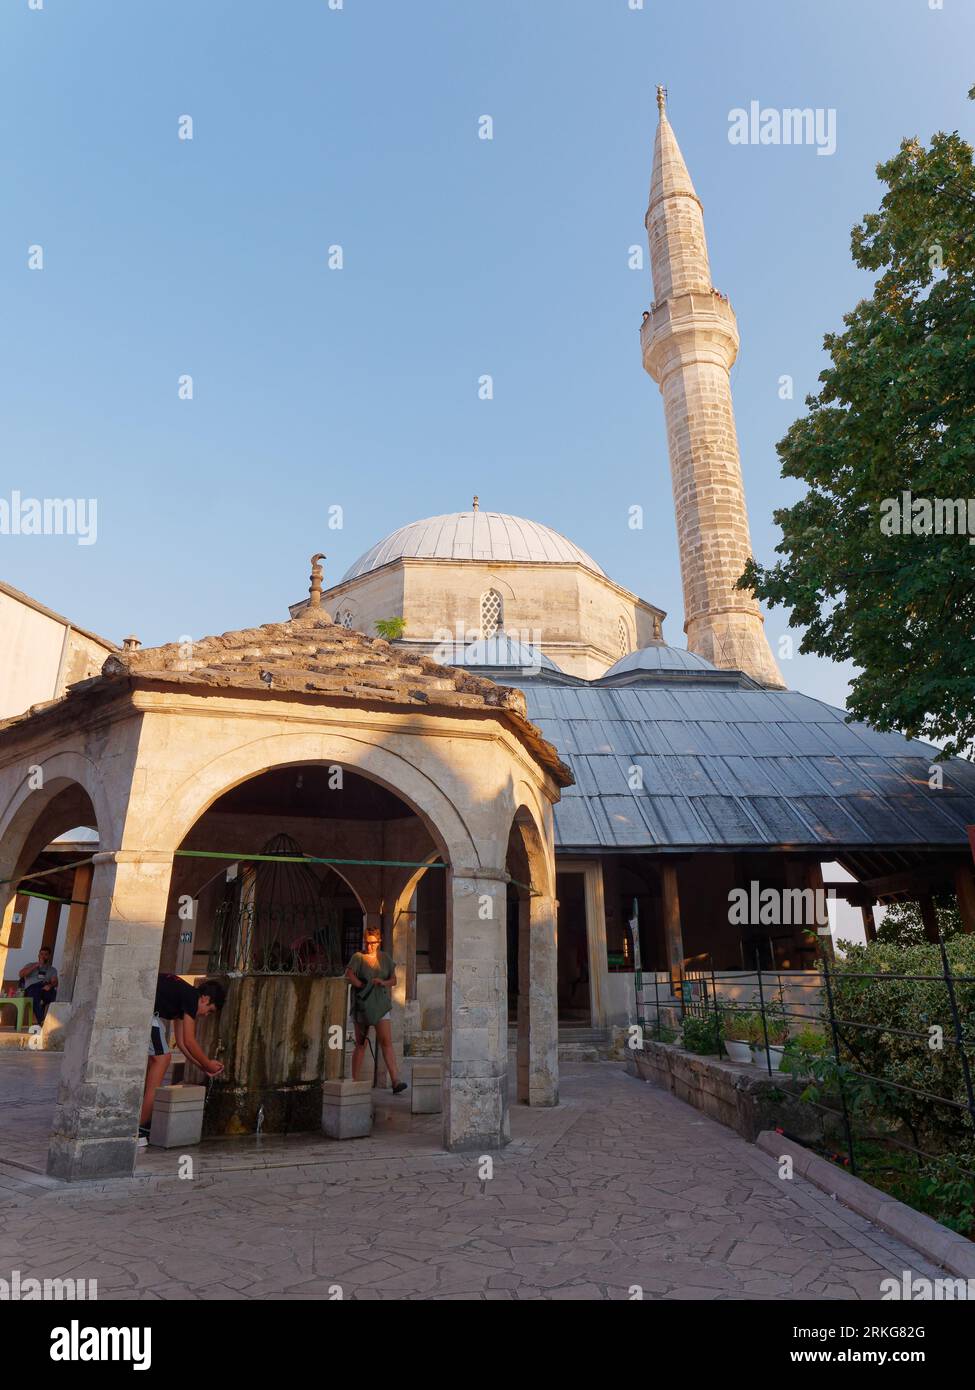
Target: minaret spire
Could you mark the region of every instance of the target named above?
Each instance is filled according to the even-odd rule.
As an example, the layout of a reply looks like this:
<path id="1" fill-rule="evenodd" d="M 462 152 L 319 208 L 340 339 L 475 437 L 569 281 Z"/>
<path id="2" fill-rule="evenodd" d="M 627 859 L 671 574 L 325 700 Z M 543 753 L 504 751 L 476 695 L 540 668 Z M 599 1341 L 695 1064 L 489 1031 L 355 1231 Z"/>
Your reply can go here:
<path id="1" fill-rule="evenodd" d="M 757 601 L 734 587 L 752 553 L 730 384 L 730 371 L 738 352 L 739 338 L 735 316 L 728 300 L 713 288 L 701 205 L 666 113 L 666 88 L 656 88 L 659 117 L 646 222 L 655 300 L 641 331 L 644 367 L 659 385 L 664 402 L 678 534 L 688 648 L 723 668 L 741 669 L 766 686 L 785 685 L 767 642 Z"/>

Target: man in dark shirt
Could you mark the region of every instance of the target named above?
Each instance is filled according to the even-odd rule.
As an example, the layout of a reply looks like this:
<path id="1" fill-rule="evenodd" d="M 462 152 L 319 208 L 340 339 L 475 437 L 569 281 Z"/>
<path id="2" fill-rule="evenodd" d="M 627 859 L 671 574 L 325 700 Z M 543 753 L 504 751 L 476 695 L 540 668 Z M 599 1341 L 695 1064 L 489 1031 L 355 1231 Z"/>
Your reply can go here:
<path id="1" fill-rule="evenodd" d="M 52 964 L 52 953 L 49 947 L 42 946 L 39 951 L 38 960 L 22 968 L 18 974 L 25 995 L 31 999 L 35 1021 L 42 1026 L 50 1003 L 56 1002 L 59 977 Z"/>
<path id="2" fill-rule="evenodd" d="M 222 1007 L 225 999 L 225 989 L 218 981 L 206 980 L 195 987 L 174 974 L 159 974 L 150 1029 L 145 1090 L 139 1125 L 139 1145 L 144 1147 L 148 1139 L 155 1094 L 171 1062 L 171 1048 L 167 1033 L 167 1023 L 172 1022 L 177 1046 L 184 1057 L 198 1066 L 209 1076 L 219 1075 L 224 1069 L 221 1063 L 211 1060 L 200 1047 L 196 1038 L 196 1020 L 214 1013 Z"/>

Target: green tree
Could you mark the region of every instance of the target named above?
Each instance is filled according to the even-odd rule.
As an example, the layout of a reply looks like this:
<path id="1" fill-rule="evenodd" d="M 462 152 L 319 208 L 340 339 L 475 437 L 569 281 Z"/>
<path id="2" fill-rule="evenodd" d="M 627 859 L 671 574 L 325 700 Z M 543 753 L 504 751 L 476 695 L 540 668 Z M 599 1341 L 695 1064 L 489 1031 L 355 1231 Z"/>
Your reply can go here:
<path id="1" fill-rule="evenodd" d="M 776 552 L 787 557 L 768 569 L 750 561 L 739 583 L 770 605 L 791 608 L 790 624 L 806 629 L 800 650 L 857 664 L 849 705 L 851 714 L 882 728 L 943 741 L 946 754 L 970 750 L 975 742 L 975 549 L 964 534 L 884 534 L 885 502 L 909 491 L 915 499 L 968 499 L 975 491 L 975 173 L 972 147 L 956 133 L 937 133 L 927 147 L 915 138 L 905 140 L 896 156 L 876 170 L 887 189 L 878 212 L 867 214 L 851 234 L 855 264 L 877 276 L 872 293 L 844 317 L 845 330 L 823 340 L 832 363 L 820 374 L 821 389 L 778 446 L 783 477 L 803 480 L 808 489 L 800 501 L 773 514 L 784 535 Z"/>
<path id="2" fill-rule="evenodd" d="M 919 906 L 916 902 L 904 902 L 891 905 L 886 910 L 876 933 L 879 942 L 902 947 L 907 947 L 927 944 Z M 936 912 L 943 938 L 947 941 L 964 931 L 956 899 L 946 898 L 942 901 L 935 899 Z"/>

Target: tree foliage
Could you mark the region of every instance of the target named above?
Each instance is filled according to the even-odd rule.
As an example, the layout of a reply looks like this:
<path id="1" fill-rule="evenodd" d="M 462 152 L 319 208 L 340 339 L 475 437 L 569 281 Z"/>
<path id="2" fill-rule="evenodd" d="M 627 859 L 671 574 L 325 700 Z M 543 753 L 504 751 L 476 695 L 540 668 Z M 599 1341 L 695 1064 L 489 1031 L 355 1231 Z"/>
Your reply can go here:
<path id="1" fill-rule="evenodd" d="M 915 499 L 967 499 L 975 493 L 975 177 L 972 147 L 956 133 L 937 133 L 927 147 L 914 137 L 876 171 L 887 189 L 878 212 L 867 213 L 851 234 L 855 264 L 877 276 L 872 293 L 844 317 L 844 330 L 824 338 L 831 364 L 820 374 L 821 389 L 778 446 L 783 477 L 801 479 L 809 489 L 800 501 L 773 514 L 784 535 L 776 550 L 786 558 L 767 569 L 751 560 L 739 584 L 770 605 L 789 607 L 791 625 L 805 629 L 801 650 L 837 660 L 851 660 L 859 668 L 849 700 L 850 714 L 883 728 L 944 741 L 946 752 L 961 752 L 975 745 L 975 548 L 964 534 L 884 534 L 882 504 L 909 491 Z"/>

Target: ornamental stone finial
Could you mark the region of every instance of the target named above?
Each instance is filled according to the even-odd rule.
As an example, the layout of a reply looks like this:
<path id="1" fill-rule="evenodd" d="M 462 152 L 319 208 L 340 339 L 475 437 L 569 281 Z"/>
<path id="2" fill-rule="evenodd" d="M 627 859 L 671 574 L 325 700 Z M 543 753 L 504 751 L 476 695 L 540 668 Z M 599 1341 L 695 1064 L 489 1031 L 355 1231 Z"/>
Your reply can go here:
<path id="1" fill-rule="evenodd" d="M 320 608 L 323 583 L 323 568 L 320 562 L 328 557 L 323 553 L 317 553 L 311 557 L 311 569 L 308 608 Z"/>
<path id="2" fill-rule="evenodd" d="M 667 95 L 667 87 L 658 84 L 656 88 L 656 95 L 658 110 L 661 115 L 665 114 Z"/>
<path id="3" fill-rule="evenodd" d="M 473 511 L 476 512 L 479 510 L 479 497 L 476 495 L 474 495 L 473 500 Z"/>

